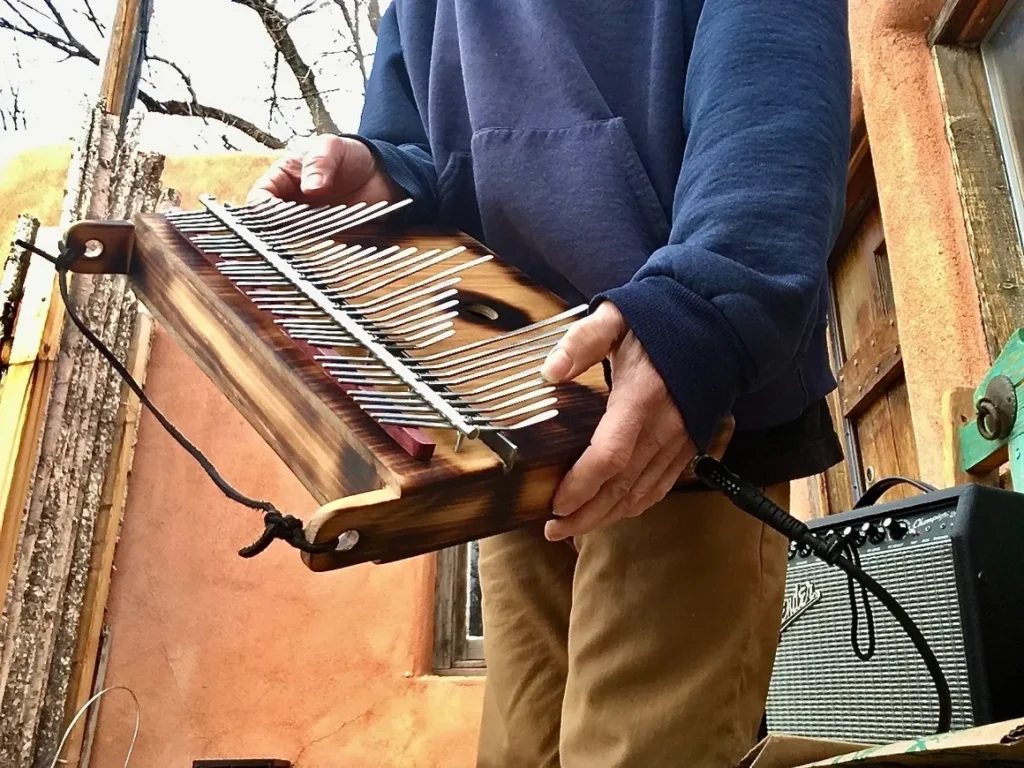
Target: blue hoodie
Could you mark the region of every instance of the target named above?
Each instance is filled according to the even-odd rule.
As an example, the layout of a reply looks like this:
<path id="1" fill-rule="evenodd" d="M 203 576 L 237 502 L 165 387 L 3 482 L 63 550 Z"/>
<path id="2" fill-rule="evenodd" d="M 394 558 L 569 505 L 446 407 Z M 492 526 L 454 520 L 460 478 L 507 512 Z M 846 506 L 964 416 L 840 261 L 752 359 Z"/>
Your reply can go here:
<path id="1" fill-rule="evenodd" d="M 619 308 L 665 381 L 699 447 L 706 446 L 720 417 L 731 410 L 742 433 L 793 423 L 836 387 L 826 352 L 827 258 L 841 225 L 849 151 L 851 79 L 845 0 L 395 0 L 381 19 L 377 49 L 358 135 L 373 146 L 384 169 L 415 200 L 414 217 L 462 229 L 569 301 L 611 301 Z"/>

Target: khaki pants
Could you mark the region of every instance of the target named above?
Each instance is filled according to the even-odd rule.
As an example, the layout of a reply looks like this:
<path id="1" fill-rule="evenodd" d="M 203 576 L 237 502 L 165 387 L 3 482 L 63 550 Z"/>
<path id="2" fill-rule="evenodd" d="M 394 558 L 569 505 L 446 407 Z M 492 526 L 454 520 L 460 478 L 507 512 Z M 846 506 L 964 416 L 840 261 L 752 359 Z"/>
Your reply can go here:
<path id="1" fill-rule="evenodd" d="M 786 540 L 740 511 L 721 495 L 701 491 L 674 493 L 638 518 L 626 520 L 576 539 L 575 544 L 546 542 L 540 525 L 481 541 L 479 561 L 488 671 L 478 759 L 478 768 L 732 768 L 756 742 L 780 629 L 786 565 Z M 777 504 L 788 506 L 788 484 L 767 490 Z"/>

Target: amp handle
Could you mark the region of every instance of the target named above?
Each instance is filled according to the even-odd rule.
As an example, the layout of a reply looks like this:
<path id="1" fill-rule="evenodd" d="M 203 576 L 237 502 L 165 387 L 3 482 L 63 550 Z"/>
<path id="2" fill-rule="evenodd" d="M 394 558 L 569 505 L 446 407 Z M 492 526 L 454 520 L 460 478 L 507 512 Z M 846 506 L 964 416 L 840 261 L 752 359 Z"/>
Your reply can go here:
<path id="1" fill-rule="evenodd" d="M 866 491 L 854 505 L 852 509 L 859 509 L 876 504 L 883 494 L 892 488 L 901 484 L 910 484 L 924 493 L 934 492 L 939 489 L 922 481 L 901 476 L 892 476 L 879 480 Z"/>

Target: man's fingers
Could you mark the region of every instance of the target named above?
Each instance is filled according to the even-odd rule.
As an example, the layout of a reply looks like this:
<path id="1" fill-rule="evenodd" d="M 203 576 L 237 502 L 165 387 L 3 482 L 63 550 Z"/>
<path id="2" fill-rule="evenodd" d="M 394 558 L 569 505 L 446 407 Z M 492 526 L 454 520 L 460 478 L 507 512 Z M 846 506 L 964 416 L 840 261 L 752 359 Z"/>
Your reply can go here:
<path id="1" fill-rule="evenodd" d="M 595 495 L 566 517 L 549 522 L 545 528 L 545 533 L 549 540 L 557 540 L 580 535 L 596 528 L 613 516 L 612 512 L 626 500 L 637 498 L 635 487 L 638 478 L 642 477 L 650 463 L 657 460 L 661 452 L 657 444 L 641 441 L 624 469 L 602 484 Z M 663 464 L 662 469 L 672 460 L 670 456 Z"/>
<path id="2" fill-rule="evenodd" d="M 663 500 L 672 489 L 689 464 L 692 459 L 692 451 L 684 451 L 671 463 L 640 503 L 641 509 L 646 510 Z"/>
<path id="3" fill-rule="evenodd" d="M 546 359 L 541 374 L 550 382 L 561 382 L 573 379 L 600 362 L 612 352 L 626 333 L 626 323 L 614 305 L 606 301 L 601 304 L 593 314 L 573 324 Z"/>
<path id="4" fill-rule="evenodd" d="M 564 477 L 553 499 L 553 513 L 559 516 L 570 515 L 596 495 L 604 483 L 624 471 L 630 464 L 643 426 L 642 411 L 634 402 L 613 392 L 609 398 L 607 410 L 596 428 L 589 447 Z"/>
<path id="5" fill-rule="evenodd" d="M 337 170 L 345 153 L 344 143 L 339 137 L 326 135 L 317 137 L 310 145 L 303 158 L 301 174 L 301 188 L 304 193 L 315 194 L 331 187 L 334 182 Z"/>
<path id="6" fill-rule="evenodd" d="M 247 202 L 252 203 L 269 198 L 276 198 L 282 200 L 295 200 L 301 193 L 299 182 L 302 165 L 301 157 L 290 154 L 279 158 L 272 164 L 253 186 L 248 195 Z"/>

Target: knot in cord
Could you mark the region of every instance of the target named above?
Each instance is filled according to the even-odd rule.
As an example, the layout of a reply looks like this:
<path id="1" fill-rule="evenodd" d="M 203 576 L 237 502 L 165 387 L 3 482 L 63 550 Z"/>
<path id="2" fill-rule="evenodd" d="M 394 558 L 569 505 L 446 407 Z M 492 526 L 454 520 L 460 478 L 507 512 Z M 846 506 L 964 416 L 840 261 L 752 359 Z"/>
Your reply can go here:
<path id="1" fill-rule="evenodd" d="M 318 554 L 332 551 L 338 544 L 337 539 L 315 544 L 308 542 L 304 534 L 304 525 L 301 520 L 290 514 L 283 514 L 272 508 L 264 514 L 265 529 L 262 535 L 252 544 L 240 550 L 238 554 L 244 558 L 250 558 L 264 551 L 276 538 L 288 543 L 293 547 L 307 553 Z"/>

